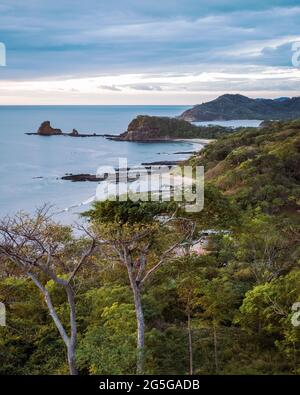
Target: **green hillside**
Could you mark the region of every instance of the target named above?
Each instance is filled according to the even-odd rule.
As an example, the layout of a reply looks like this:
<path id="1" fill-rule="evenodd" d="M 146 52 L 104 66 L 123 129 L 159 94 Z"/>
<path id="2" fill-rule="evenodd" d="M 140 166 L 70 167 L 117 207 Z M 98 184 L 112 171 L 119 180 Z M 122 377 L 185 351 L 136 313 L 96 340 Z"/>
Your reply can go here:
<path id="1" fill-rule="evenodd" d="M 266 124 L 263 128 L 242 129 L 236 133 L 221 138 L 208 146 L 198 155 L 194 156 L 190 161 L 194 164 L 204 165 L 206 173 L 206 181 L 211 182 L 235 200 L 241 208 L 260 208 L 265 212 L 271 214 L 283 211 L 291 211 L 295 213 L 300 206 L 300 120 L 286 122 L 274 122 Z"/>
<path id="2" fill-rule="evenodd" d="M 300 374 L 300 330 L 299 309 L 292 308 L 300 301 L 300 224 L 299 215 L 300 121 L 271 123 L 257 129 L 242 129 L 209 145 L 189 162 L 205 166 L 206 176 L 204 209 L 197 213 L 187 213 L 174 203 L 118 201 L 95 202 L 84 216 L 88 219 L 87 228 L 82 238 L 74 238 L 71 233 L 79 228 L 63 226 L 52 221 L 43 207 L 34 217 L 21 213 L 17 216 L 0 220 L 0 299 L 7 308 L 7 327 L 0 327 L 0 374 L 79 374 L 83 375 L 128 374 L 236 374 L 249 375 Z M 68 345 L 57 329 L 57 320 L 69 336 L 77 322 L 78 338 L 74 340 L 73 359 L 65 358 Z M 194 245 L 203 243 L 202 251 L 192 250 Z M 48 311 L 53 312 L 53 305 L 57 315 L 55 321 Z"/>

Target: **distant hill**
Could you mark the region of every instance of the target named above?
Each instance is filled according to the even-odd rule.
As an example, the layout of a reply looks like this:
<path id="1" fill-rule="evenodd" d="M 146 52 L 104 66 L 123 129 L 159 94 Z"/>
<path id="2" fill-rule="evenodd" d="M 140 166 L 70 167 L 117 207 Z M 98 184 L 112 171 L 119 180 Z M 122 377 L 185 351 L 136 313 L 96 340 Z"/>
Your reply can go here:
<path id="1" fill-rule="evenodd" d="M 254 120 L 252 119 L 263 120 L 287 120 L 300 118 L 300 97 L 289 98 L 283 97 L 276 99 L 265 99 L 261 98 L 253 99 L 247 97 L 239 94 L 225 94 L 212 101 L 197 105 L 190 109 L 183 112 L 179 118 L 188 121 L 207 121 L 224 120 L 245 119 Z"/>
<path id="2" fill-rule="evenodd" d="M 116 140 L 127 141 L 142 141 L 165 140 L 180 138 L 198 138 L 213 139 L 228 132 L 232 132 L 231 129 L 219 126 L 196 126 L 184 120 L 175 118 L 152 116 L 144 115 L 140 115 L 133 119 L 128 126 L 127 131 L 118 136 L 109 138 Z"/>

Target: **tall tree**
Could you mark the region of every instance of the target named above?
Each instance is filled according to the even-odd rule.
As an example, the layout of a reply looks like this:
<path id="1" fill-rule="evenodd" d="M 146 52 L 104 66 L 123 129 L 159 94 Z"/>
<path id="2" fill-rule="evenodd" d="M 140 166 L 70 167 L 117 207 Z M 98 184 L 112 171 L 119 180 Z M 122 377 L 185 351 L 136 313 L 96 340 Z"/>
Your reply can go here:
<path id="1" fill-rule="evenodd" d="M 90 229 L 91 237 L 98 240 L 102 245 L 102 254 L 109 261 L 115 261 L 126 269 L 129 282 L 133 295 L 137 325 L 137 374 L 143 374 L 144 370 L 145 338 L 145 323 L 142 299 L 142 288 L 161 266 L 177 257 L 178 248 L 192 237 L 195 228 L 193 220 L 183 217 L 178 217 L 175 210 L 172 215 L 162 216 L 164 210 L 169 211 L 170 207 L 158 203 L 124 202 L 97 202 L 92 210 L 85 214 L 93 220 Z"/>
<path id="2" fill-rule="evenodd" d="M 0 254 L 16 264 L 20 270 L 21 275 L 30 278 L 42 294 L 51 316 L 67 349 L 67 357 L 70 374 L 74 375 L 78 374 L 75 357 L 75 353 L 77 342 L 77 328 L 74 290 L 72 285 L 72 281 L 80 268 L 91 254 L 95 247 L 95 241 L 91 240 L 87 246 L 86 243 L 76 243 L 72 237 L 72 233 L 71 228 L 59 225 L 53 222 L 49 214 L 49 208 L 43 207 L 37 211 L 34 217 L 21 213 L 12 218 L 7 217 L 0 222 Z M 56 310 L 50 293 L 46 284 L 50 279 L 60 288 L 65 292 L 66 297 L 70 311 L 69 321 L 70 333 L 59 316 Z"/>

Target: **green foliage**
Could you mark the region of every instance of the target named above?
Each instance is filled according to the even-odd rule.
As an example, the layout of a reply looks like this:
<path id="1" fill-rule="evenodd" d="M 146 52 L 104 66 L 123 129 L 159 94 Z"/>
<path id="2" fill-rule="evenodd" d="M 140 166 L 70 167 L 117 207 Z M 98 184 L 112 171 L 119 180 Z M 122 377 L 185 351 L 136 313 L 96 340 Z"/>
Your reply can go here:
<path id="1" fill-rule="evenodd" d="M 128 126 L 128 131 L 132 131 L 146 134 L 147 137 L 152 139 L 165 137 L 172 138 L 201 138 L 214 139 L 227 133 L 231 132 L 231 129 L 215 125 L 203 126 L 197 126 L 184 120 L 175 118 L 142 115 L 138 115 Z M 138 139 L 138 134 L 136 136 Z"/>
<path id="2" fill-rule="evenodd" d="M 0 374 L 10 375 L 15 374 L 32 374 L 67 373 L 67 368 L 62 343 L 57 335 L 57 330 L 54 326 L 50 318 L 46 308 L 37 289 L 29 280 L 12 278 L 12 277 L 0 281 L 0 300 L 4 302 L 7 310 L 7 327 L 0 327 Z"/>
<path id="3" fill-rule="evenodd" d="M 219 188 L 218 188 L 211 183 L 206 183 L 204 191 L 204 200 L 205 198 L 204 208 L 200 212 L 191 214 L 191 217 L 197 221 L 198 225 L 203 227 L 206 229 L 212 228 L 217 229 L 229 229 L 232 227 L 236 227 L 239 223 L 241 214 L 239 208 L 231 202 L 229 198 L 222 193 Z"/>
<path id="4" fill-rule="evenodd" d="M 292 305 L 300 300 L 300 270 L 294 270 L 287 275 L 255 287 L 247 293 L 240 310 L 240 314 L 236 317 L 236 322 L 240 324 L 242 328 L 249 332 L 255 341 L 263 348 L 271 348 L 278 351 L 282 357 L 287 359 L 294 373 L 299 374 L 300 370 L 299 362 L 300 354 L 300 333 L 299 328 L 292 325 L 291 320 L 293 312 L 291 309 Z"/>
<path id="5" fill-rule="evenodd" d="M 204 165 L 206 170 L 205 205 L 200 213 L 186 214 L 177 207 L 177 215 L 186 215 L 195 220 L 197 234 L 206 229 L 227 230 L 210 237 L 212 248 L 204 255 L 181 256 L 160 268 L 155 277 L 143 286 L 143 302 L 146 325 L 146 355 L 145 372 L 149 374 L 188 374 L 189 368 L 188 317 L 191 325 L 194 370 L 195 374 L 300 374 L 300 329 L 291 324 L 293 302 L 300 302 L 300 237 L 299 208 L 300 128 L 299 121 L 267 123 L 263 128 L 242 129 L 207 146 L 201 153 L 191 159 L 191 163 Z M 79 333 L 77 357 L 80 374 L 134 374 L 136 357 L 136 323 L 133 300 L 124 266 L 114 266 L 116 258 L 115 252 L 101 245 L 104 256 L 95 251 L 88 263 L 81 268 L 74 280 Z M 14 270 L 4 257 L 0 257 L 0 299 L 7 307 L 7 327 L 0 327 L 0 374 L 64 374 L 68 372 L 64 348 L 39 292 L 32 282 L 24 278 L 20 270 Z M 158 215 L 174 213 L 175 204 L 144 203 L 122 202 L 97 202 L 84 216 L 109 239 L 116 240 L 121 236 L 125 241 L 137 232 L 149 231 L 149 236 L 133 244 L 132 249 L 142 249 L 150 242 L 149 265 L 157 262 L 162 253 L 175 237 L 176 228 L 162 229 L 154 218 Z M 64 259 L 81 248 L 87 241 L 83 238 L 73 241 L 69 228 L 57 226 L 52 234 L 66 246 L 65 255 L 61 257 L 61 276 L 64 276 Z M 52 280 L 46 284 L 61 319 L 67 326 L 69 311 L 64 296 Z"/>
<path id="6" fill-rule="evenodd" d="M 153 221 L 154 216 L 170 212 L 176 208 L 175 204 L 171 202 L 159 203 L 161 202 L 132 202 L 131 200 L 123 201 L 111 201 L 107 200 L 105 201 L 98 201 L 94 203 L 92 209 L 82 214 L 83 216 L 88 218 L 92 221 L 104 223 L 117 223 L 121 225 L 125 224 L 148 223 Z"/>
<path id="7" fill-rule="evenodd" d="M 290 122 L 280 122 L 268 123 L 265 128 L 242 129 L 237 132 L 222 138 L 207 146 L 199 155 L 192 158 L 191 162 L 195 164 L 204 165 L 206 170 L 206 179 L 211 181 L 228 195 L 243 209 L 252 208 L 260 208 L 264 211 L 271 214 L 288 210 L 296 211 L 299 207 L 300 187 L 299 188 L 300 148 L 299 126 L 295 120 Z"/>
<path id="8" fill-rule="evenodd" d="M 135 372 L 136 352 L 135 340 L 136 336 L 135 312 L 132 304 L 114 302 L 111 306 L 104 308 L 99 318 L 96 322 L 90 324 L 80 344 L 78 352 L 79 367 L 84 371 L 86 370 L 89 374 L 132 374 Z"/>

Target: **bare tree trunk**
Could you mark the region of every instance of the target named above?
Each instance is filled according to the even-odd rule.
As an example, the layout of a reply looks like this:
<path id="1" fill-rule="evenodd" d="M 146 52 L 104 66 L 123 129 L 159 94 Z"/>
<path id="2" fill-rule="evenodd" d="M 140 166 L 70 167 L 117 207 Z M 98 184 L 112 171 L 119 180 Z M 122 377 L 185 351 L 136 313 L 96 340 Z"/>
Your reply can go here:
<path id="1" fill-rule="evenodd" d="M 69 368 L 70 375 L 78 375 L 78 371 L 76 365 L 75 353 L 77 341 L 77 327 L 76 322 L 75 307 L 74 294 L 72 289 L 69 285 L 66 289 L 67 294 L 70 307 L 70 317 L 71 335 L 69 338 L 54 308 L 49 294 L 47 290 L 45 290 L 45 300 L 49 310 L 51 316 L 65 344 L 67 349 L 67 356 Z"/>
<path id="2" fill-rule="evenodd" d="M 217 331 L 216 324 L 217 323 L 213 322 L 213 327 L 214 345 L 214 351 L 215 369 L 217 374 L 219 369 L 218 364 L 218 350 L 217 335 Z"/>
<path id="3" fill-rule="evenodd" d="M 66 287 L 67 297 L 68 295 L 68 300 L 70 308 L 70 318 L 71 334 L 68 345 L 68 361 L 70 373 L 72 375 L 78 375 L 78 370 L 77 370 L 75 353 L 76 349 L 77 341 L 77 327 L 76 318 L 75 303 L 74 292 L 71 286 L 68 284 Z"/>
<path id="4" fill-rule="evenodd" d="M 70 316 L 71 336 L 69 337 L 66 332 L 61 321 L 58 316 L 52 302 L 51 297 L 49 293 L 45 287 L 40 283 L 36 276 L 29 272 L 28 275 L 38 287 L 44 296 L 49 312 L 64 342 L 67 349 L 67 355 L 70 375 L 77 375 L 78 373 L 76 365 L 75 353 L 77 341 L 77 326 L 76 321 L 75 302 L 74 293 L 72 288 L 67 282 L 64 287 L 66 291 L 70 308 Z"/>
<path id="5" fill-rule="evenodd" d="M 131 268 L 128 264 L 127 267 L 130 283 L 133 293 L 135 309 L 137 324 L 137 374 L 140 375 L 144 373 L 144 365 L 145 343 L 145 326 L 144 317 L 141 298 L 141 293 L 139 283 L 135 279 Z"/>
<path id="6" fill-rule="evenodd" d="M 141 374 L 140 375 L 144 373 L 145 341 L 144 339 L 145 335 L 145 329 L 144 316 L 142 307 L 140 290 L 137 287 L 137 290 L 134 295 L 137 321 L 137 328 L 138 332 L 137 341 L 137 374 Z"/>
<path id="7" fill-rule="evenodd" d="M 71 376 L 78 374 L 75 355 L 77 340 L 77 330 L 75 304 L 75 297 L 73 289 L 70 283 L 86 260 L 90 256 L 97 244 L 93 237 L 89 248 L 82 255 L 78 261 L 77 251 L 73 251 L 76 255 L 69 256 L 68 249 L 65 245 L 65 238 L 57 239 L 57 229 L 60 229 L 60 225 L 54 223 L 48 214 L 50 207 L 45 206 L 38 210 L 35 217 L 31 218 L 24 214 L 17 215 L 13 218 L 8 217 L 0 221 L 0 254 L 6 257 L 17 265 L 36 285 L 43 295 L 51 317 L 64 343 L 67 350 L 67 358 Z M 70 326 L 70 335 L 68 332 L 57 312 L 52 302 L 51 296 L 46 287 L 43 283 L 50 279 L 66 293 L 70 310 L 69 326 Z M 73 270 L 68 276 L 68 280 L 61 278 L 56 271 L 56 264 L 58 273 L 63 266 L 63 273 L 67 267 L 59 255 L 64 255 L 66 249 L 67 253 L 66 257 L 72 265 Z M 38 280 L 42 274 L 43 281 Z"/>
<path id="8" fill-rule="evenodd" d="M 188 330 L 189 348 L 189 374 L 192 375 L 193 375 L 193 348 L 192 335 L 191 320 L 190 313 L 188 313 Z"/>
<path id="9" fill-rule="evenodd" d="M 69 369 L 70 375 L 78 375 L 78 371 L 77 368 L 75 355 L 76 345 L 70 342 L 69 346 L 67 348 L 67 353 Z"/>

